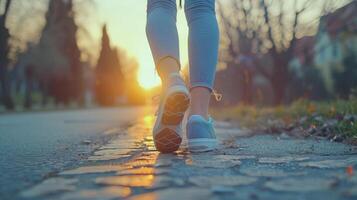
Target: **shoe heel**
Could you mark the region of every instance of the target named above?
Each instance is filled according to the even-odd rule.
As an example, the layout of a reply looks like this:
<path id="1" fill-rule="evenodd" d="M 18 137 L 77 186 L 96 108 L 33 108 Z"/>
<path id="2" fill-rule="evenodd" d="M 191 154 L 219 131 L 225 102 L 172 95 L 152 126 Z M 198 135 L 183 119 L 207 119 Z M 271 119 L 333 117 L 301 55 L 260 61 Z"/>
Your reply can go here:
<path id="1" fill-rule="evenodd" d="M 162 123 L 165 125 L 177 125 L 181 123 L 183 119 L 185 113 L 189 106 L 190 102 L 190 100 L 188 94 L 182 92 L 178 92 L 170 95 L 167 99 L 165 103 L 163 116 L 162 117 Z"/>
<path id="2" fill-rule="evenodd" d="M 154 142 L 156 149 L 162 153 L 171 153 L 179 149 L 179 147 L 182 141 L 182 138 L 174 131 L 168 128 L 165 128 L 157 134 L 154 138 Z"/>

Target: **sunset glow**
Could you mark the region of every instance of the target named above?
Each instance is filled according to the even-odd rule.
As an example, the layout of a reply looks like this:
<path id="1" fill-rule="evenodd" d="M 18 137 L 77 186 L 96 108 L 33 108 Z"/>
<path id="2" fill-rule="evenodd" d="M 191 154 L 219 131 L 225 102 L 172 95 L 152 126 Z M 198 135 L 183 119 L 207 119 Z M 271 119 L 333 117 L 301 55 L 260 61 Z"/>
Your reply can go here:
<path id="1" fill-rule="evenodd" d="M 155 71 L 155 67 L 147 40 L 145 31 L 146 17 L 146 6 L 147 0 L 123 1 L 97 0 L 96 5 L 98 6 L 96 20 L 92 23 L 91 32 L 95 34 L 95 37 L 100 38 L 100 25 L 106 23 L 108 27 L 108 31 L 112 41 L 112 44 L 126 50 L 129 55 L 137 59 L 139 64 L 138 79 L 140 86 L 146 89 L 150 89 L 156 86 L 160 85 L 160 79 Z M 188 61 L 187 44 L 187 24 L 185 18 L 183 9 L 178 11 L 178 15 L 177 22 L 180 40 L 180 52 L 182 65 L 186 65 Z"/>
<path id="2" fill-rule="evenodd" d="M 143 55 L 143 58 L 138 58 L 140 65 L 138 73 L 138 81 L 141 87 L 145 89 L 150 89 L 154 87 L 159 86 L 161 82 L 154 69 L 155 69 L 155 66 L 151 57 L 151 54 L 147 56 Z"/>
<path id="3" fill-rule="evenodd" d="M 81 27 L 85 27 L 85 31 L 79 31 L 77 41 L 82 53 L 81 57 L 84 62 L 89 62 L 95 68 L 99 53 L 102 33 L 101 31 L 103 24 L 107 24 L 108 33 L 111 41 L 111 45 L 126 51 L 129 56 L 137 60 L 139 66 L 137 74 L 138 81 L 141 86 L 146 89 L 150 89 L 156 86 L 160 85 L 160 79 L 155 71 L 155 67 L 147 40 L 145 31 L 146 19 L 146 8 L 147 0 L 94 0 L 92 4 L 85 0 L 80 3 L 76 3 L 76 21 Z M 20 41 L 17 45 L 21 48 L 25 48 L 26 44 L 36 42 L 45 22 L 44 18 L 47 7 L 47 0 L 36 1 L 36 4 L 28 4 L 29 8 L 36 10 L 35 14 L 31 17 L 25 17 L 24 13 L 19 13 L 22 4 L 13 4 L 19 8 L 16 11 L 16 15 L 11 15 L 13 24 L 9 24 L 11 34 Z M 177 24 L 180 42 L 180 60 L 182 66 L 186 66 L 188 62 L 188 54 L 187 50 L 188 42 L 188 29 L 183 9 L 178 9 Z M 319 6 L 316 6 L 316 10 L 311 10 L 301 19 L 301 23 L 307 22 L 310 24 L 317 22 L 316 17 L 319 12 Z M 19 27 L 26 27 L 26 31 L 18 30 Z M 31 22 L 33 25 L 29 27 L 24 25 Z M 23 26 L 17 25 L 22 23 Z"/>

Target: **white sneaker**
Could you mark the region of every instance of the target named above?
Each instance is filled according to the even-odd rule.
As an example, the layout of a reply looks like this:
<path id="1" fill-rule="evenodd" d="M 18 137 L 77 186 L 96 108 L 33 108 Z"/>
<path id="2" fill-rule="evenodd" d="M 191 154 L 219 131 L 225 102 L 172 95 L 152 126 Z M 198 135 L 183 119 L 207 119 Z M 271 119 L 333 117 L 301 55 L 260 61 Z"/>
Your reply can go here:
<path id="1" fill-rule="evenodd" d="M 190 99 L 189 92 L 182 78 L 178 73 L 175 73 L 170 75 L 169 79 L 161 99 L 157 115 L 156 121 L 153 130 L 153 136 L 155 145 L 157 150 L 163 153 L 170 153 L 176 151 L 179 147 L 181 143 L 182 139 L 182 122 L 185 113 L 188 108 L 190 103 Z"/>

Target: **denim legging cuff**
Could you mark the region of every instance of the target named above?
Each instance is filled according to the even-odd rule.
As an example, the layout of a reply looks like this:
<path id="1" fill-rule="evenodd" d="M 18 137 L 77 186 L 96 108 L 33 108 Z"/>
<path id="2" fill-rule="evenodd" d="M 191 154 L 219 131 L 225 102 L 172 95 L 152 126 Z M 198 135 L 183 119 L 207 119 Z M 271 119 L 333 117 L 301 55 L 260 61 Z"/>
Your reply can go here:
<path id="1" fill-rule="evenodd" d="M 185 11 L 187 22 L 189 29 L 189 67 L 191 88 L 196 87 L 205 87 L 212 91 L 218 58 L 219 32 L 215 13 L 215 0 L 185 0 Z M 168 57 L 174 58 L 178 64 L 180 59 L 179 48 L 178 34 L 176 26 L 176 19 L 177 11 L 176 0 L 148 0 L 147 21 L 146 32 L 155 63 L 157 68 L 160 67 L 160 61 Z"/>

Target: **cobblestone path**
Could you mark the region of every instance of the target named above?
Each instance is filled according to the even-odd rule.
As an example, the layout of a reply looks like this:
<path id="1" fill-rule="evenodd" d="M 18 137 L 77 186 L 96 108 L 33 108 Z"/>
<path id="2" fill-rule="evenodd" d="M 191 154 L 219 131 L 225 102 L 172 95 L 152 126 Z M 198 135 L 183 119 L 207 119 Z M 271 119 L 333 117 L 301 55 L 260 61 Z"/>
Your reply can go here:
<path id="1" fill-rule="evenodd" d="M 187 152 L 184 141 L 180 150 L 173 154 L 161 154 L 155 150 L 151 135 L 151 128 L 154 118 L 147 116 L 137 122 L 126 130 L 109 130 L 116 136 L 106 144 L 98 148 L 76 168 L 69 169 L 52 175 L 45 179 L 41 183 L 22 191 L 20 195 L 22 199 L 99 200 L 124 199 L 140 200 L 169 199 L 196 199 L 250 199 L 254 200 L 265 199 L 357 199 L 357 174 L 352 170 L 357 168 L 357 148 L 339 143 L 334 143 L 324 140 L 291 138 L 285 134 L 277 135 L 258 134 L 252 137 L 247 137 L 247 132 L 234 127 L 230 124 L 225 122 L 216 122 L 216 128 L 218 137 L 220 141 L 219 149 L 212 152 L 193 154 Z"/>

